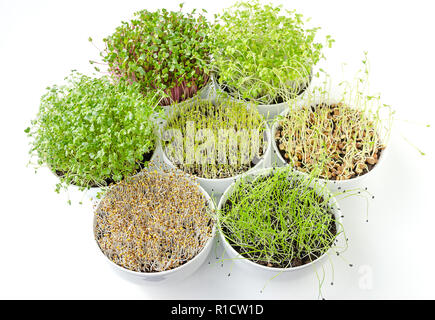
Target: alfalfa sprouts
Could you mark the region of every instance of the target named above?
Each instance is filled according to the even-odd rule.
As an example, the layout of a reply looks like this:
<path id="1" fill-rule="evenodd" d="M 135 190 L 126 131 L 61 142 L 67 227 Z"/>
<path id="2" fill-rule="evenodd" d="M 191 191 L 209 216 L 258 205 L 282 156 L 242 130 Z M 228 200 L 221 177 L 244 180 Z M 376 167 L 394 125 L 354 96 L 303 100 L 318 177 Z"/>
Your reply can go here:
<path id="1" fill-rule="evenodd" d="M 115 264 L 132 271 L 148 273 L 165 271 L 179 267 L 194 258 L 204 247 L 211 237 L 214 224 L 210 207 L 208 202 L 204 195 L 192 179 L 181 173 L 173 171 L 144 171 L 140 174 L 129 178 L 113 186 L 106 194 L 97 207 L 94 227 L 95 237 L 103 253 Z"/>

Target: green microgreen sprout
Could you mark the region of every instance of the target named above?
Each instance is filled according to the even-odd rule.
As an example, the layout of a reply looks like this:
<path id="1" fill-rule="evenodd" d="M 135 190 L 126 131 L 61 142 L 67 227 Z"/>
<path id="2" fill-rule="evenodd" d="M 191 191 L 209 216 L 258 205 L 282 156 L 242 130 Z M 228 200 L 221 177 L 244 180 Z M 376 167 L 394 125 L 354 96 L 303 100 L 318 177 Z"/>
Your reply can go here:
<path id="1" fill-rule="evenodd" d="M 342 83 L 345 87 L 341 97 L 335 101 L 330 96 L 329 90 L 322 88 L 314 88 L 313 92 L 307 94 L 302 106 L 295 102 L 290 104 L 290 109 L 286 116 L 278 118 L 277 130 L 274 138 L 277 146 L 283 158 L 299 171 L 316 174 L 321 178 L 331 180 L 345 180 L 366 174 L 378 163 L 389 139 L 394 113 L 389 105 L 383 104 L 380 99 L 380 95 L 368 95 L 368 71 L 366 67 L 363 71 L 364 76 L 358 77 L 354 83 Z M 365 58 L 364 65 L 368 64 Z"/>
<path id="2" fill-rule="evenodd" d="M 236 98 L 255 102 L 259 104 L 270 104 L 283 102 L 296 97 L 307 87 L 310 81 L 314 65 L 323 57 L 322 51 L 325 45 L 315 41 L 316 34 L 319 28 L 306 28 L 303 16 L 295 11 L 283 10 L 282 6 L 262 5 L 257 1 L 239 2 L 222 13 L 216 16 L 216 23 L 212 31 L 214 43 L 213 58 L 213 68 L 217 75 L 217 82 Z M 328 35 L 325 42 L 327 46 L 331 46 L 334 41 Z"/>
<path id="3" fill-rule="evenodd" d="M 57 184 L 57 191 L 70 184 L 78 185 L 82 189 L 98 186 L 105 186 L 112 182 L 116 182 L 140 169 L 155 149 L 157 139 L 153 119 L 158 102 L 155 97 L 149 96 L 145 97 L 141 94 L 137 85 L 128 85 L 122 82 L 113 85 L 107 77 L 93 78 L 74 71 L 66 79 L 66 85 L 54 85 L 47 88 L 47 92 L 42 96 L 38 115 L 26 131 L 31 139 L 31 157 L 37 157 L 37 162 L 32 164 L 37 168 L 44 165 L 48 167 L 59 176 L 61 182 Z"/>
<path id="4" fill-rule="evenodd" d="M 214 102 L 198 99 L 194 99 L 188 103 L 180 104 L 176 111 L 171 113 L 165 126 L 163 136 L 165 153 L 172 163 L 185 172 L 201 178 L 216 179 L 232 177 L 242 173 L 248 170 L 261 160 L 265 153 L 267 140 L 265 137 L 267 128 L 264 118 L 253 108 L 248 107 L 245 103 L 241 103 L 230 99 L 221 99 Z"/>
<path id="5" fill-rule="evenodd" d="M 218 211 L 218 227 L 228 242 L 242 257 L 254 262 L 268 267 L 287 268 L 297 267 L 311 262 L 317 259 L 327 252 L 335 243 L 338 237 L 343 231 L 334 214 L 334 205 L 331 200 L 332 195 L 328 192 L 325 186 L 317 183 L 313 177 L 307 177 L 296 173 L 288 167 L 277 169 L 272 169 L 264 174 L 242 176 L 236 183 L 231 193 Z"/>
<path id="6" fill-rule="evenodd" d="M 182 173 L 174 171 L 148 171 L 144 170 L 140 174 L 123 180 L 109 189 L 96 209 L 94 230 L 95 238 L 102 252 L 115 264 L 132 271 L 148 273 L 166 271 L 179 267 L 194 258 L 204 247 L 211 237 L 214 224 L 212 216 L 214 215 L 205 196 L 191 178 Z"/>
<path id="7" fill-rule="evenodd" d="M 209 33 L 210 24 L 202 13 L 196 13 L 196 9 L 189 13 L 183 13 L 181 4 L 179 11 L 169 11 L 165 9 L 160 9 L 154 12 L 143 10 L 136 12 L 133 19 L 128 22 L 124 22 L 117 28 L 113 34 L 104 39 L 107 48 L 100 54 L 108 65 L 109 70 L 116 78 L 120 78 L 132 83 L 138 83 L 142 92 L 146 93 L 156 91 L 163 92 L 163 98 L 160 103 L 165 106 L 175 102 L 180 102 L 195 95 L 198 90 L 205 86 L 209 78 L 209 69 L 211 41 Z"/>

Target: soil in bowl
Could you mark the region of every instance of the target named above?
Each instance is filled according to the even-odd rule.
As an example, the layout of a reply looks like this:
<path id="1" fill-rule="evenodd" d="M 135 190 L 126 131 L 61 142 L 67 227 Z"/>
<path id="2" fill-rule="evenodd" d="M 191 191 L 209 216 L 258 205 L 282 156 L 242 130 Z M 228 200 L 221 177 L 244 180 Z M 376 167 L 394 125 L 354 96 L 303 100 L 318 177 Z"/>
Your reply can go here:
<path id="1" fill-rule="evenodd" d="M 208 201 L 203 193 L 191 179 L 182 173 L 171 171 L 161 172 L 144 170 L 139 174 L 112 186 L 101 201 L 95 212 L 96 217 L 94 229 L 95 238 L 102 252 L 114 263 L 126 269 L 137 272 L 150 273 L 171 270 L 180 266 L 191 260 L 201 251 L 212 236 L 213 220 Z"/>
<path id="2" fill-rule="evenodd" d="M 314 261 L 320 257 L 333 245 L 337 235 L 336 221 L 327 194 L 323 195 L 315 190 L 310 185 L 310 180 L 296 175 L 286 168 L 273 171 L 268 175 L 258 177 L 253 180 L 240 180 L 231 194 L 223 205 L 219 213 L 221 229 L 230 245 L 242 256 L 253 262 L 264 266 L 278 268 L 286 268 L 297 267 Z"/>
<path id="3" fill-rule="evenodd" d="M 371 119 L 362 111 L 348 106 L 342 103 L 332 104 L 321 103 L 308 107 L 292 110 L 283 119 L 279 120 L 274 139 L 277 147 L 283 159 L 300 171 L 308 173 L 317 171 L 320 178 L 331 180 L 348 180 L 365 174 L 372 170 L 378 162 L 385 147 L 379 137 L 376 119 Z"/>

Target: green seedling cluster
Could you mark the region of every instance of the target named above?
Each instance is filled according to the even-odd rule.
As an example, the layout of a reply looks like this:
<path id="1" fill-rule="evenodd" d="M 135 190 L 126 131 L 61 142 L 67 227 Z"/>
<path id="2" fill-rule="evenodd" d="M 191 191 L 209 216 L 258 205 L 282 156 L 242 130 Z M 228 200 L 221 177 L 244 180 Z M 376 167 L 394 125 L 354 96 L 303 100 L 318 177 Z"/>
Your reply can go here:
<path id="1" fill-rule="evenodd" d="M 206 19 L 205 13 L 175 11 L 160 9 L 153 12 L 146 10 L 138 11 L 130 21 L 121 23 L 104 41 L 105 47 L 100 53 L 108 74 L 96 79 L 73 71 L 65 85 L 49 87 L 41 99 L 39 113 L 26 131 L 31 139 L 31 156 L 37 158 L 36 168 L 46 164 L 60 179 L 57 190 L 63 186 L 76 185 L 83 189 L 93 187 L 108 187 L 95 212 L 95 238 L 102 252 L 115 264 L 131 271 L 149 273 L 171 270 L 183 265 L 197 256 L 212 237 L 215 221 L 226 240 L 245 259 L 270 268 L 292 268 L 308 264 L 324 255 L 337 241 L 343 231 L 336 214 L 336 202 L 319 179 L 346 180 L 365 174 L 379 162 L 389 136 L 392 116 L 390 106 L 380 104 L 379 96 L 368 95 L 365 78 L 358 78 L 356 85 L 345 88 L 342 98 L 335 102 L 329 99 L 330 87 L 319 88 L 311 84 L 311 78 L 327 72 L 313 69 L 324 56 L 322 51 L 334 42 L 329 35 L 321 43 L 316 39 L 319 28 L 306 27 L 308 20 L 295 11 L 284 10 L 281 6 L 263 5 L 255 1 L 240 2 L 216 15 L 213 23 Z M 206 197 L 194 182 L 192 176 L 209 185 L 223 185 L 237 177 L 219 211 L 213 213 Z M 290 166 L 262 171 L 248 171 L 269 156 L 271 139 Z M 173 170 L 141 171 L 161 141 L 163 161 L 173 163 Z M 257 110 L 278 109 L 287 105 L 290 112 L 277 118 L 276 134 L 270 138 L 266 120 Z M 212 94 L 215 82 L 210 81 L 214 75 L 218 85 L 217 95 Z M 294 100 L 306 91 L 302 105 Z M 207 91 L 209 101 L 198 98 Z M 367 58 L 362 73 L 368 75 Z M 385 125 L 382 110 L 388 110 Z M 157 121 L 163 124 L 158 136 Z M 345 197 L 361 192 L 352 190 Z"/>
<path id="2" fill-rule="evenodd" d="M 291 103 L 287 116 L 277 118 L 277 130 L 274 138 L 282 157 L 296 169 L 306 173 L 311 173 L 320 178 L 331 180 L 348 180 L 366 174 L 378 163 L 389 139 L 394 111 L 389 106 L 381 103 L 379 95 L 369 95 L 367 59 L 365 55 L 363 63 L 362 77 L 359 73 L 356 79 L 356 83 L 341 83 L 344 88 L 340 102 L 334 102 L 329 96 L 329 91 L 320 87 L 308 95 L 301 106 L 295 102 Z"/>
<path id="3" fill-rule="evenodd" d="M 285 159 L 300 171 L 309 173 L 316 172 L 321 168 L 320 177 L 325 179 L 338 180 L 347 180 L 366 173 L 377 163 L 385 146 L 379 137 L 376 127 L 377 120 L 370 117 L 360 110 L 348 106 L 342 103 L 335 104 L 320 104 L 292 109 L 286 117 L 279 122 L 280 128 L 275 136 L 276 142 Z"/>
<path id="4" fill-rule="evenodd" d="M 266 140 L 264 135 L 266 128 L 264 119 L 254 108 L 250 108 L 245 104 L 230 99 L 220 100 L 214 103 L 208 100 L 194 99 L 188 103 L 182 104 L 170 116 L 165 127 L 165 132 L 180 133 L 177 140 L 177 135 L 169 136 L 165 143 L 167 156 L 179 168 L 185 172 L 201 178 L 216 179 L 232 177 L 241 174 L 248 170 L 264 155 L 266 148 L 265 144 Z"/>
<path id="5" fill-rule="evenodd" d="M 271 170 L 268 174 L 242 178 L 235 184 L 234 188 L 218 214 L 219 228 L 231 246 L 245 258 L 265 266 L 287 268 L 300 266 L 315 260 L 328 251 L 341 231 L 337 227 L 336 220 L 333 213 L 333 208 L 330 201 L 331 197 L 324 186 L 319 188 L 314 182 L 313 178 L 304 178 L 287 168 Z"/>
<path id="6" fill-rule="evenodd" d="M 146 93 L 158 91 L 163 93 L 161 104 L 166 105 L 192 97 L 201 88 L 206 84 L 209 78 L 209 67 L 211 46 L 210 29 L 210 24 L 202 14 L 196 14 L 194 10 L 188 14 L 181 11 L 170 11 L 163 9 L 153 12 L 143 10 L 135 13 L 135 18 L 128 22 L 124 22 L 116 29 L 114 33 L 105 39 L 106 48 L 102 53 L 103 59 L 108 65 L 110 72 L 117 78 L 133 83 L 138 83 L 142 92 Z"/>
<path id="7" fill-rule="evenodd" d="M 215 44 L 213 52 L 213 68 L 217 74 L 217 81 L 223 86 L 227 88 L 230 94 L 240 99 L 249 100 L 261 104 L 270 104 L 285 101 L 295 97 L 309 84 L 313 67 L 323 56 L 322 51 L 324 44 L 316 42 L 315 37 L 319 28 L 305 28 L 306 21 L 301 14 L 271 5 L 262 5 L 257 1 L 251 2 L 240 2 L 218 15 L 212 34 Z M 325 42 L 329 47 L 334 41 L 328 36 Z"/>
<path id="8" fill-rule="evenodd" d="M 66 80 L 66 85 L 49 87 L 41 99 L 39 112 L 36 118 L 26 130 L 31 139 L 31 155 L 37 157 L 36 167 L 45 164 L 60 177 L 61 183 L 57 186 L 72 184 L 77 185 L 83 188 L 95 186 L 104 186 L 113 181 L 119 181 L 139 169 L 145 155 L 154 151 L 156 143 L 155 126 L 152 120 L 155 111 L 156 100 L 151 96 L 144 97 L 140 92 L 137 85 L 128 85 L 124 83 L 112 84 L 107 77 L 93 78 L 74 72 Z"/>

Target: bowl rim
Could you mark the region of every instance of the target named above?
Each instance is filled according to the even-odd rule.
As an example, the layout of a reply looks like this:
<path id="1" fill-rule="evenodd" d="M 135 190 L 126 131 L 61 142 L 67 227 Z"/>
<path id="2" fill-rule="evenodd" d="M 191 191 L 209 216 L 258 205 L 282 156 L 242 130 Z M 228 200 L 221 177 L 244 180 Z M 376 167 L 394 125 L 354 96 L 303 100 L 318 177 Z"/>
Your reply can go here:
<path id="1" fill-rule="evenodd" d="M 288 106 L 288 101 L 284 101 L 279 103 L 273 104 L 268 104 L 254 103 L 249 101 L 245 101 L 237 98 L 226 92 L 224 90 L 220 83 L 217 81 L 217 77 L 215 76 L 219 73 L 216 73 L 216 72 L 212 74 L 212 82 L 214 86 L 216 93 L 216 94 L 220 95 L 221 94 L 225 94 L 232 99 L 236 101 L 247 103 L 248 103 L 260 109 L 276 109 L 280 108 L 284 106 Z M 313 77 L 313 69 L 312 67 L 310 74 L 309 80 L 307 85 L 301 93 L 296 96 L 293 100 L 298 100 L 305 95 L 307 91 L 311 85 Z"/>
<path id="2" fill-rule="evenodd" d="M 123 267 L 115 263 L 107 257 L 101 249 L 95 237 L 96 214 L 95 213 L 99 206 L 99 202 L 94 212 L 93 225 L 93 229 L 94 239 L 97 245 L 99 251 L 106 259 L 110 264 L 118 269 L 131 275 L 142 277 L 152 278 L 156 278 L 179 272 L 192 266 L 200 257 L 209 252 L 208 248 L 212 245 L 216 232 L 216 227 L 217 223 L 213 219 L 213 226 L 211 235 L 203 247 L 198 253 L 198 254 L 188 261 L 182 265 L 172 269 L 163 271 L 153 272 L 143 272 L 133 271 Z M 209 207 L 213 212 L 216 208 L 215 204 L 209 195 L 199 184 L 192 180 L 191 183 L 198 187 L 201 192 L 205 197 L 207 201 Z M 189 179 L 191 177 L 187 176 Z"/>
<path id="3" fill-rule="evenodd" d="M 340 184 L 350 182 L 358 182 L 364 179 L 370 175 L 373 171 L 378 170 L 377 168 L 381 166 L 381 164 L 385 162 L 386 157 L 390 148 L 386 144 L 385 147 L 382 151 L 379 158 L 377 163 L 373 167 L 371 170 L 361 175 L 357 176 L 353 178 L 341 180 L 333 180 L 322 178 L 315 178 L 324 183 L 336 184 Z M 281 163 L 285 166 L 291 166 L 293 170 L 294 170 L 304 175 L 308 175 L 308 173 L 300 171 L 293 166 L 284 159 L 283 158 L 277 146 L 275 136 L 278 128 L 279 122 L 279 117 L 285 117 L 292 110 L 288 106 L 275 120 L 271 128 L 271 132 L 272 148 L 273 148 L 272 152 L 276 154 Z M 340 101 L 333 99 L 329 99 L 326 103 L 336 103 Z"/>
<path id="4" fill-rule="evenodd" d="M 232 181 L 240 177 L 240 176 L 258 169 L 262 166 L 268 157 L 268 155 L 272 150 L 272 141 L 271 130 L 269 125 L 264 118 L 264 125 L 265 127 L 263 132 L 266 134 L 267 142 L 267 147 L 265 151 L 259 161 L 251 168 L 244 172 L 238 174 L 234 176 L 223 178 L 213 178 L 215 179 L 199 177 L 195 175 L 191 175 L 197 180 L 201 182 L 227 182 Z M 160 141 L 163 162 L 170 166 L 173 170 L 174 169 L 178 170 L 187 174 L 176 166 L 168 157 L 165 150 L 163 141 Z M 249 103 L 244 103 L 249 109 L 251 106 Z M 199 98 L 200 100 L 205 101 L 211 101 L 207 99 L 203 99 Z M 162 130 L 165 128 L 166 124 L 162 126 Z"/>
<path id="5" fill-rule="evenodd" d="M 301 265 L 301 266 L 284 268 L 280 267 L 268 267 L 254 262 L 244 257 L 231 246 L 226 239 L 221 230 L 220 221 L 217 221 L 217 226 L 220 238 L 226 250 L 229 250 L 235 258 L 230 258 L 230 260 L 237 260 L 262 270 L 268 271 L 279 272 L 277 273 L 295 271 L 307 268 L 324 259 L 334 247 L 335 243 L 334 242 L 326 252 L 316 259 L 306 264 Z M 328 193 L 330 196 L 329 204 L 333 211 L 336 225 L 337 234 L 336 241 L 344 236 L 343 223 L 341 215 L 341 209 L 336 198 L 323 184 L 316 182 L 315 188 L 322 188 L 322 191 Z M 221 210 L 222 206 L 226 201 L 230 192 L 232 192 L 237 181 L 234 181 L 226 190 L 220 199 L 217 207 L 217 211 Z M 258 176 L 267 174 L 271 171 L 278 170 L 282 170 L 283 168 L 270 167 L 257 170 L 256 171 L 246 175 Z M 300 173 L 294 170 L 291 171 L 300 176 Z"/>

